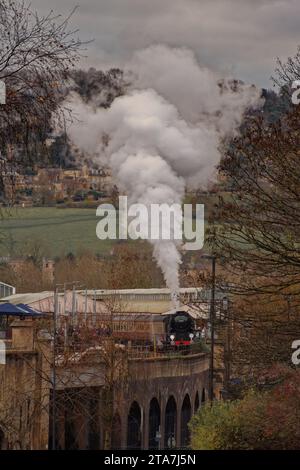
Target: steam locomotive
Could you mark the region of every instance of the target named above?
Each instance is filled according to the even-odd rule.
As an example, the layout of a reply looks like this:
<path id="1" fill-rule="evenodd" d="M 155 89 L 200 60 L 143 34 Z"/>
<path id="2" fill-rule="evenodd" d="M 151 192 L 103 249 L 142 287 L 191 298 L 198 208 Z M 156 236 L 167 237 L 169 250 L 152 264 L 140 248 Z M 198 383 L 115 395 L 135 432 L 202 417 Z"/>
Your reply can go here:
<path id="1" fill-rule="evenodd" d="M 182 311 L 178 311 L 168 317 L 165 321 L 166 323 L 167 343 L 173 346 L 179 347 L 184 346 L 190 346 L 196 333 L 196 327 L 195 322 L 191 316 L 186 312 Z"/>
<path id="2" fill-rule="evenodd" d="M 135 344 L 147 342 L 151 343 L 156 342 L 155 344 L 170 347 L 179 347 L 190 346 L 198 334 L 195 321 L 187 312 L 181 311 L 176 311 L 175 313 L 162 315 L 152 314 L 133 314 L 119 315 L 114 318 L 113 325 L 113 335 L 117 338 L 125 340 L 130 340 Z"/>

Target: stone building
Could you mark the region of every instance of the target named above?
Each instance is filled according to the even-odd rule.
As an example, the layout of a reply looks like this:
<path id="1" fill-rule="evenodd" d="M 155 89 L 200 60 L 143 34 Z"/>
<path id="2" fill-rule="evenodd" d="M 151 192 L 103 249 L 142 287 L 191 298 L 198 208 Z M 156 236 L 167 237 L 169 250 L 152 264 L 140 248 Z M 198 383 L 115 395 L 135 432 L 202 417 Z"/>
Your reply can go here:
<path id="1" fill-rule="evenodd" d="M 37 335 L 35 321 L 31 319 L 21 320 L 17 319 L 10 325 L 11 333 L 6 340 L 1 343 L 5 345 L 5 359 L 0 366 L 0 449 L 26 450 L 41 449 L 47 449 L 48 445 L 49 401 L 51 378 L 50 358 L 51 350 L 49 336 Z"/>

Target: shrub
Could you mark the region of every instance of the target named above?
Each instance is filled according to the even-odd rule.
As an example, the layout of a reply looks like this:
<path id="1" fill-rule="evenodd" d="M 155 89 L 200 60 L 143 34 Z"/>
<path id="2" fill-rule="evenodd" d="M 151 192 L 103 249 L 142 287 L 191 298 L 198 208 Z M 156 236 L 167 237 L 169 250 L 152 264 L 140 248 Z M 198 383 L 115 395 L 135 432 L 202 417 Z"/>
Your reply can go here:
<path id="1" fill-rule="evenodd" d="M 300 449 L 300 371 L 289 371 L 283 381 L 272 389 L 267 391 L 260 391 L 250 390 L 241 400 L 215 402 L 212 406 L 208 405 L 203 406 L 193 418 L 190 423 L 191 437 L 191 445 L 193 449 L 202 450 L 217 450 L 240 449 L 257 450 L 261 449 L 268 450 Z"/>

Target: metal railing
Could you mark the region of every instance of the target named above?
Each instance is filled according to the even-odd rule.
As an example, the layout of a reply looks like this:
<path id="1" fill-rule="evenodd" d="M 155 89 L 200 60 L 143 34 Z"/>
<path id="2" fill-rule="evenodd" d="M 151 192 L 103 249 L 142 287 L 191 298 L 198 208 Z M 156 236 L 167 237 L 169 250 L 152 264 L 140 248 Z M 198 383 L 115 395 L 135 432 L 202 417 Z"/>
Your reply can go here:
<path id="1" fill-rule="evenodd" d="M 80 361 L 80 355 L 85 358 L 89 355 L 100 358 L 108 354 L 112 347 L 116 353 L 123 353 L 130 359 L 157 359 L 183 357 L 208 352 L 206 344 L 202 341 L 192 343 L 190 346 L 182 346 L 178 347 L 167 344 L 159 346 L 148 342 L 144 344 L 134 344 L 119 342 L 111 337 L 105 337 L 103 338 L 98 338 L 97 341 L 69 341 L 66 345 L 61 342 L 56 344 L 55 348 L 56 356 L 68 358 L 76 358 Z"/>

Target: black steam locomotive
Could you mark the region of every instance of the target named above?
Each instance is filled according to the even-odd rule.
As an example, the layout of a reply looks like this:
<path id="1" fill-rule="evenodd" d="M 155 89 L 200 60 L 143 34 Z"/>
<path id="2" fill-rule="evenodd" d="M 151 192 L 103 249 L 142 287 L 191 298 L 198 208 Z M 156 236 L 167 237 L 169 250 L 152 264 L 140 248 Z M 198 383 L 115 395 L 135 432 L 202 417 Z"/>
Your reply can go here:
<path id="1" fill-rule="evenodd" d="M 195 322 L 191 316 L 187 312 L 181 311 L 177 311 L 166 319 L 166 323 L 167 341 L 170 345 L 179 347 L 184 346 L 190 346 L 193 341 L 195 334 L 196 327 Z"/>

